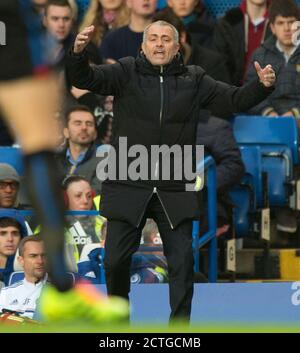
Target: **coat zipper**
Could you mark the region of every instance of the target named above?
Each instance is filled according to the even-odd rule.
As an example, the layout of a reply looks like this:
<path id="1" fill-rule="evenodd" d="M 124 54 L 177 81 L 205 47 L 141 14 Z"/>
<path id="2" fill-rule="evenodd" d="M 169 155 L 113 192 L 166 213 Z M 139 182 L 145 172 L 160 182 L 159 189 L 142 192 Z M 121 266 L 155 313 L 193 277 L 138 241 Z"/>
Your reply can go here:
<path id="1" fill-rule="evenodd" d="M 166 208 L 165 208 L 163 203 L 159 195 L 158 190 L 156 190 L 156 186 L 154 189 L 162 206 L 165 214 L 168 220 L 170 226 L 173 231 L 174 227 L 168 214 Z"/>
<path id="2" fill-rule="evenodd" d="M 164 82 L 162 74 L 163 72 L 163 66 L 161 66 L 160 71 L 159 80 L 160 78 L 160 96 L 161 100 L 160 111 L 160 126 L 162 121 L 163 106 L 164 102 L 163 85 Z"/>
<path id="3" fill-rule="evenodd" d="M 141 216 L 138 222 L 137 228 L 139 227 L 145 212 L 148 204 L 152 196 L 156 191 L 156 187 L 155 186 L 152 192 L 147 199 L 147 200 L 143 209 L 143 213 L 142 211 Z"/>
<path id="4" fill-rule="evenodd" d="M 151 194 L 147 200 L 146 204 L 144 208 L 138 224 L 138 228 L 140 224 L 144 215 L 146 208 L 150 199 L 154 193 L 156 193 L 161 204 L 164 212 L 168 220 L 171 229 L 174 229 L 174 227 L 169 216 L 165 207 L 158 193 L 158 191 L 156 187 L 155 186 Z M 160 95 L 161 99 L 160 110 L 160 117 L 159 115 L 160 121 L 160 127 L 162 122 L 163 106 L 164 102 L 163 85 L 164 82 L 162 74 L 163 72 L 163 66 L 161 66 L 160 69 L 159 82 L 160 80 Z M 155 177 L 157 177 L 158 171 L 158 161 L 156 162 L 155 171 Z"/>
<path id="5" fill-rule="evenodd" d="M 160 107 L 160 117 L 159 115 L 160 123 L 160 127 L 162 122 L 163 106 L 164 102 L 163 85 L 164 82 L 162 74 L 163 72 L 163 66 L 160 66 L 160 73 L 159 77 L 160 83 L 160 96 L 161 100 Z M 159 163 L 157 160 L 155 167 L 155 172 L 154 174 L 156 179 L 158 176 L 158 171 Z"/>

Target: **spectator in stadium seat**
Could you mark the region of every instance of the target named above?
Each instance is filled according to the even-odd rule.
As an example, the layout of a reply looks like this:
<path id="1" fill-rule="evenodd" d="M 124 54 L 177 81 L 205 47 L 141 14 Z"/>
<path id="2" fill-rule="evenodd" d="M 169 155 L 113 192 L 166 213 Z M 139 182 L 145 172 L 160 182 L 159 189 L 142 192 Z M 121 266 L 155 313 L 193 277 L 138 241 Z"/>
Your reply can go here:
<path id="1" fill-rule="evenodd" d="M 230 79 L 226 64 L 222 56 L 219 54 L 194 42 L 192 44 L 190 36 L 181 20 L 169 7 L 159 12 L 154 15 L 153 21 L 163 20 L 167 22 L 172 24 L 178 31 L 180 36 L 181 52 L 183 56 L 184 64 L 191 65 L 197 65 L 202 67 L 206 72 L 210 76 L 216 80 L 226 82 L 230 82 Z"/>
<path id="2" fill-rule="evenodd" d="M 250 58 L 255 49 L 259 47 L 272 33 L 269 29 L 268 12 L 268 6 L 271 1 L 267 0 L 242 0 L 240 7 L 233 8 L 228 11 L 223 18 L 218 21 L 215 29 L 213 41 L 213 48 L 220 53 L 226 58 L 226 63 L 231 79 L 231 83 L 239 87 L 243 82 Z"/>
<path id="3" fill-rule="evenodd" d="M 269 95 L 276 78 L 271 65 L 264 68 L 257 65 L 258 78 L 248 85 L 241 88 L 233 87 L 213 79 L 207 75 L 201 67 L 184 65 L 179 51 L 180 45 L 176 28 L 167 22 L 157 21 L 146 27 L 143 38 L 142 51 L 137 58 L 127 57 L 112 65 L 103 65 L 93 68 L 89 66 L 84 49 L 90 40 L 95 26 L 88 27 L 78 34 L 67 64 L 67 69 L 74 85 L 80 88 L 90 89 L 101 94 L 114 94 L 114 135 L 113 146 L 119 159 L 120 138 L 126 136 L 128 144 L 125 149 L 126 158 L 131 147 L 142 145 L 148 156 L 152 156 L 151 149 L 153 145 L 183 146 L 195 144 L 195 131 L 200 109 L 211 110 L 213 114 L 226 118 L 235 112 L 246 110 L 255 105 Z M 103 182 L 100 211 L 108 220 L 108 227 L 105 245 L 105 268 L 107 288 L 109 295 L 118 295 L 128 300 L 130 288 L 130 266 L 132 255 L 138 247 L 142 228 L 150 214 L 157 224 L 162 238 L 168 263 L 171 311 L 170 320 L 189 320 L 193 293 L 193 260 L 192 237 L 192 220 L 199 215 L 199 207 L 195 193 L 186 191 L 186 179 L 176 180 L 172 168 L 169 180 L 161 177 L 164 163 L 154 156 L 151 160 L 148 178 L 139 178 L 135 180 L 128 175 L 128 169 L 124 167 L 125 177 L 109 178 Z M 136 162 L 136 158 L 127 158 L 128 165 Z"/>
<path id="4" fill-rule="evenodd" d="M 128 25 L 130 17 L 130 12 L 126 5 L 126 0 L 91 0 L 89 7 L 84 17 L 79 29 L 81 31 L 86 27 L 91 25 L 95 25 L 95 30 L 93 34 L 92 42 L 99 48 L 103 39 L 105 34 L 109 31 L 123 26 Z"/>
<path id="5" fill-rule="evenodd" d="M 267 62 L 273 66 L 277 73 L 277 80 L 274 91 L 267 99 L 251 109 L 248 113 L 267 116 L 294 116 L 300 119 L 300 46 L 292 40 L 294 31 L 292 29 L 293 22 L 300 20 L 300 10 L 295 0 L 274 0 L 270 7 L 270 25 L 273 35 L 254 52 L 249 67 L 246 78 L 248 82 L 254 77 L 255 73 L 252 67 L 253 63 L 256 61 L 263 65 Z"/>
<path id="6" fill-rule="evenodd" d="M 20 186 L 21 179 L 17 172 L 11 165 L 4 163 L 0 163 L 0 208 L 7 208 L 24 209 L 28 206 L 20 204 L 18 198 Z"/>
<path id="7" fill-rule="evenodd" d="M 10 275 L 14 270 L 14 260 L 17 249 L 22 237 L 27 236 L 27 230 L 25 222 L 23 218 L 14 210 L 10 210 L 0 209 L 0 282 L 2 282 L 6 285 L 8 285 Z"/>
<path id="8" fill-rule="evenodd" d="M 215 19 L 210 15 L 206 9 L 202 0 L 167 0 L 168 6 L 178 17 L 180 17 L 184 24 L 188 34 L 191 36 L 193 43 L 197 43 L 201 45 L 206 47 L 210 47 L 215 25 Z"/>
<path id="9" fill-rule="evenodd" d="M 19 255 L 18 260 L 24 272 L 25 278 L 20 281 L 2 289 L 0 295 L 0 311 L 7 309 L 14 312 L 20 316 L 32 319 L 34 316 L 37 302 L 39 298 L 43 287 L 47 281 L 48 276 L 47 276 L 45 268 L 45 251 L 43 241 L 40 235 L 26 236 L 20 243 L 19 248 Z"/>
<path id="10" fill-rule="evenodd" d="M 66 209 L 70 211 L 89 211 L 95 209 L 99 209 L 99 201 L 100 195 L 96 196 L 88 180 L 82 176 L 78 175 L 72 175 L 65 178 L 62 185 L 63 187 Z M 99 215 L 97 216 L 74 215 L 66 217 L 69 227 L 73 227 L 76 222 L 80 223 L 84 231 L 84 235 L 79 232 L 68 234 L 69 242 L 77 244 L 78 254 L 77 259 L 84 245 L 94 243 L 103 243 L 102 234 L 102 227 L 106 219 Z M 98 205 L 94 205 L 94 201 L 98 201 Z"/>
<path id="11" fill-rule="evenodd" d="M 72 91 L 64 72 L 66 54 L 70 49 L 74 41 L 74 30 L 77 13 L 77 7 L 74 0 L 48 0 L 45 6 L 45 11 L 43 19 L 43 23 L 48 34 L 54 38 L 52 48 L 47 49 L 51 52 L 47 54 L 52 60 L 59 75 L 60 89 L 64 95 L 62 99 L 62 111 L 74 104 L 78 99 L 78 103 L 84 105 L 92 103 L 91 111 L 93 112 L 97 103 L 97 96 L 89 92 L 90 91 L 80 90 Z M 96 64 L 102 64 L 102 59 L 97 48 L 93 43 L 89 43 L 87 49 L 90 62 Z"/>
<path id="12" fill-rule="evenodd" d="M 96 168 L 99 161 L 96 157 L 96 146 L 94 142 L 97 136 L 96 125 L 95 118 L 86 106 L 76 106 L 70 108 L 65 115 L 65 121 L 64 134 L 66 141 L 66 146 L 62 151 L 57 154 L 57 159 L 59 163 L 62 179 L 71 174 L 79 174 L 85 177 L 91 184 L 96 193 L 99 194 L 101 189 L 101 184 L 97 178 L 96 173 Z"/>
<path id="13" fill-rule="evenodd" d="M 277 80 L 274 91 L 269 97 L 258 105 L 252 108 L 248 113 L 269 116 L 293 116 L 300 120 L 300 47 L 298 43 L 293 42 L 293 34 L 295 30 L 292 29 L 293 22 L 300 20 L 300 10 L 295 0 L 273 0 L 270 9 L 270 22 L 273 35 L 259 48 L 255 51 L 252 58 L 252 62 L 258 61 L 262 64 L 267 62 L 272 64 L 277 73 Z M 297 211 L 287 208 L 282 209 L 278 209 L 276 213 L 277 223 L 277 228 L 280 232 L 287 233 L 295 233 L 297 230 Z M 254 73 L 250 65 L 247 75 L 247 80 L 251 80 Z M 299 171 L 297 167 L 297 173 L 299 177 Z"/>
<path id="14" fill-rule="evenodd" d="M 76 19 L 75 14 L 68 0 L 50 0 L 46 3 L 44 16 L 43 23 L 47 31 L 56 41 L 55 45 L 50 50 L 52 50 L 51 55 L 53 60 L 56 64 L 57 68 L 63 69 L 64 64 L 65 56 L 67 52 L 71 46 L 74 39 L 73 33 L 73 29 L 74 23 Z"/>
<path id="15" fill-rule="evenodd" d="M 130 20 L 129 24 L 108 33 L 103 40 L 100 49 L 102 55 L 106 60 L 107 63 L 112 63 L 123 57 L 130 56 L 136 57 L 141 48 L 143 33 L 146 26 L 152 22 L 152 18 L 156 8 L 157 0 L 127 0 L 127 5 L 130 10 Z"/>

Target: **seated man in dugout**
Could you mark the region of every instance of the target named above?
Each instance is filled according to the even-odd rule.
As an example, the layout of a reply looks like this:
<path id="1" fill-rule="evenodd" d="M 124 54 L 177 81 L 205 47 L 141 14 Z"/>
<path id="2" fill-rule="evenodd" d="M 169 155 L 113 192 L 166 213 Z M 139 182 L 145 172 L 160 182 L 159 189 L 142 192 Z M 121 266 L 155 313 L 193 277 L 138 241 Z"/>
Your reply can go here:
<path id="1" fill-rule="evenodd" d="M 23 269 L 25 278 L 20 281 L 2 289 L 0 296 L 0 311 L 5 312 L 5 310 L 9 310 L 18 315 L 24 317 L 31 319 L 34 318 L 37 301 L 40 297 L 41 291 L 48 278 L 45 267 L 45 253 L 43 241 L 41 235 L 31 235 L 22 239 L 19 246 L 19 254 L 18 261 Z"/>

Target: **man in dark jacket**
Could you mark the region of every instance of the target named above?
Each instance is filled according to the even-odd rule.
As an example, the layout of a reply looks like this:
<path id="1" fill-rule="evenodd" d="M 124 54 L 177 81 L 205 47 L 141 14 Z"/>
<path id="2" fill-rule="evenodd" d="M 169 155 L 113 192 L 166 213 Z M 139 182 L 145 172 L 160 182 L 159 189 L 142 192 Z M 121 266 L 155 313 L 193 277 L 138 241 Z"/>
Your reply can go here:
<path id="1" fill-rule="evenodd" d="M 99 194 L 101 190 L 101 185 L 96 176 L 96 166 L 99 161 L 96 157 L 96 150 L 97 148 L 94 142 L 97 136 L 96 125 L 95 118 L 86 106 L 76 106 L 69 109 L 66 114 L 66 119 L 64 131 L 64 135 L 67 142 L 67 146 L 61 152 L 57 154 L 57 159 L 60 169 L 61 177 L 64 178 L 68 175 L 73 174 L 78 174 L 84 176 L 91 184 L 96 193 Z"/>
<path id="2" fill-rule="evenodd" d="M 295 0 L 278 0 L 273 2 L 270 8 L 270 24 L 273 35 L 254 52 L 251 62 L 257 61 L 264 65 L 265 63 L 272 64 L 277 73 L 277 81 L 273 93 L 265 100 L 255 107 L 250 110 L 250 114 L 254 114 L 268 116 L 291 116 L 300 117 L 300 46 L 293 42 L 293 32 L 292 27 L 295 22 L 300 20 L 300 10 Z M 256 74 L 250 64 L 245 81 L 251 81 Z"/>
<path id="3" fill-rule="evenodd" d="M 213 44 L 213 48 L 226 57 L 226 64 L 231 77 L 231 83 L 238 86 L 242 84 L 249 60 L 254 50 L 260 46 L 271 33 L 268 26 L 268 4 L 272 1 L 266 0 L 243 0 L 240 6 L 229 10 L 217 23 L 214 33 Z"/>
<path id="4" fill-rule="evenodd" d="M 245 111 L 268 95 L 275 80 L 275 74 L 270 65 L 263 69 L 257 64 L 258 73 L 261 83 L 257 80 L 242 88 L 232 87 L 214 80 L 205 74 L 204 70 L 195 66 L 189 67 L 183 65 L 179 50 L 179 38 L 177 30 L 167 22 L 159 21 L 151 24 L 145 28 L 141 55 L 136 59 L 131 57 L 122 59 L 114 65 L 104 65 L 93 68 L 89 67 L 84 51 L 95 26 L 86 27 L 76 38 L 74 48 L 70 55 L 67 70 L 73 84 L 81 88 L 86 88 L 108 95 L 114 95 L 114 113 L 115 121 L 113 146 L 118 154 L 118 146 L 122 137 L 126 136 L 129 148 L 142 145 L 151 157 L 151 147 L 165 145 L 172 147 L 176 144 L 183 149 L 186 145 L 195 146 L 196 125 L 201 108 L 211 110 L 217 115 L 225 117 L 236 111 Z M 127 298 L 130 290 L 129 272 L 132 254 L 139 248 L 141 230 L 148 216 L 156 221 L 161 235 L 168 264 L 170 287 L 171 318 L 189 319 L 193 292 L 192 219 L 200 215 L 195 192 L 186 192 L 186 180 L 176 180 L 173 173 L 169 180 L 164 180 L 161 175 L 166 162 L 157 158 L 152 165 L 150 178 L 134 180 L 106 180 L 102 185 L 101 212 L 108 220 L 105 263 L 107 287 L 108 293 Z"/>

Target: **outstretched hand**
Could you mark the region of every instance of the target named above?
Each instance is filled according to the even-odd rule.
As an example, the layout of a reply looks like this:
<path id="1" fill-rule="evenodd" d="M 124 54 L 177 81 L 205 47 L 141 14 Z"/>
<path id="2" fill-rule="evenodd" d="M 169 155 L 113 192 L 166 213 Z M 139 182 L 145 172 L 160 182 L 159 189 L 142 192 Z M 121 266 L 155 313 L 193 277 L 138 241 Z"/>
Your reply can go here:
<path id="1" fill-rule="evenodd" d="M 263 69 L 257 61 L 254 62 L 254 64 L 257 72 L 258 78 L 259 76 L 260 81 L 265 87 L 269 87 L 273 86 L 276 80 L 276 76 L 275 72 L 272 67 L 272 65 L 268 65 L 264 68 Z"/>
<path id="2" fill-rule="evenodd" d="M 92 25 L 93 26 L 86 27 L 77 35 L 75 40 L 74 47 L 74 53 L 77 54 L 81 53 L 83 51 L 90 41 L 93 33 L 95 29 L 96 28 Z"/>

